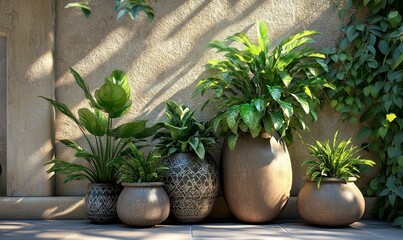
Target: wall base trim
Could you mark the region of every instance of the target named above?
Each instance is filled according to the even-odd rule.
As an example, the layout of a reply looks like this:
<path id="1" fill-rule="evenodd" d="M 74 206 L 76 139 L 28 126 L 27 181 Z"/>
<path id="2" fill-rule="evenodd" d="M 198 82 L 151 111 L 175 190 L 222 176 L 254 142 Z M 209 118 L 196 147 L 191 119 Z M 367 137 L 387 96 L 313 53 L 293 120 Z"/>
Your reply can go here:
<path id="1" fill-rule="evenodd" d="M 84 196 L 54 196 L 52 197 L 0 197 L 0 219 L 86 219 L 85 210 Z M 217 200 L 210 217 L 211 220 L 220 220 L 231 219 L 233 218 L 225 203 L 224 199 L 221 195 Z M 296 207 L 296 203 L 297 197 L 291 197 L 286 207 L 278 219 L 300 219 Z M 370 212 L 375 201 L 375 197 L 365 197 L 366 208 L 363 219 L 371 218 Z"/>

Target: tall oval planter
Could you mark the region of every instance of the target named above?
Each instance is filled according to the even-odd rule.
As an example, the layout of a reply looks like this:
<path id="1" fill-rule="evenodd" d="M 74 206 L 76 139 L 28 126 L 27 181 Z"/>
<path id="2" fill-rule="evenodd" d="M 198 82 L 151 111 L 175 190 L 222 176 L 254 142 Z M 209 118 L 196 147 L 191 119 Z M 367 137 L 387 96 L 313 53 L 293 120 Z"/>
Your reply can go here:
<path id="1" fill-rule="evenodd" d="M 117 201 L 122 189 L 120 185 L 109 183 L 89 183 L 85 199 L 85 206 L 87 218 L 93 223 L 101 224 L 106 223 L 110 223 L 118 221 L 117 208 Z"/>
<path id="2" fill-rule="evenodd" d="M 170 205 L 168 196 L 164 188 L 164 184 L 161 182 L 148 182 L 144 183 L 121 183 L 124 188 L 118 199 L 117 206 L 117 212 L 121 221 L 128 225 L 138 227 L 148 227 L 156 225 L 164 221 L 169 215 Z"/>
<path id="3" fill-rule="evenodd" d="M 276 218 L 281 212 L 289 199 L 292 182 L 292 171 L 290 158 L 286 145 L 281 142 L 276 138 L 265 133 L 253 139 L 249 133 L 239 134 L 234 151 L 230 150 L 226 142 L 224 144 L 222 154 L 223 193 L 227 204 L 234 216 L 241 221 L 252 223 L 261 223 L 268 222 Z"/>
<path id="4" fill-rule="evenodd" d="M 215 202 L 219 187 L 219 178 L 218 169 L 212 157 L 208 154 L 206 154 L 205 159 L 201 159 L 194 153 L 176 153 L 163 160 L 165 166 L 166 166 L 170 169 L 165 173 L 164 178 L 165 187 L 169 197 L 171 205 L 171 212 L 179 221 L 189 223 L 201 221 L 207 217 L 211 211 Z"/>
<path id="5" fill-rule="evenodd" d="M 323 178 L 319 190 L 317 187 L 317 181 L 310 181 L 309 178 L 305 178 L 306 183 L 300 191 L 297 200 L 297 209 L 302 218 L 308 222 L 315 225 L 338 227 L 347 226 L 359 220 L 362 216 L 365 210 L 365 203 L 364 198 L 361 192 L 355 184 L 356 178 L 350 178 L 346 184 L 343 179 L 329 178 Z"/>

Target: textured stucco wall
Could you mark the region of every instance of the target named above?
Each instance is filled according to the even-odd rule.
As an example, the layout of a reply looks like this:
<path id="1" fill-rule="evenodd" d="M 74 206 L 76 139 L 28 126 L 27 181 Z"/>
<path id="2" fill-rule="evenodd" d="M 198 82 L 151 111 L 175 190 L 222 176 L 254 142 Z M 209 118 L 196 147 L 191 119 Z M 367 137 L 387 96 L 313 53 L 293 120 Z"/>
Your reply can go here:
<path id="1" fill-rule="evenodd" d="M 256 19 L 262 19 L 267 23 L 269 35 L 274 43 L 279 42 L 282 38 L 306 29 L 318 30 L 323 33 L 316 37 L 316 47 L 333 47 L 338 33 L 339 22 L 333 0 L 273 0 L 269 1 L 237 0 L 215 0 L 211 1 L 199 0 L 161 0 L 152 3 L 155 10 L 156 18 L 151 24 L 142 16 L 137 22 L 130 21 L 127 17 L 119 21 L 114 21 L 113 0 L 94 0 L 94 11 L 88 19 L 84 18 L 79 10 L 63 9 L 67 1 L 56 1 L 56 98 L 76 110 L 85 105 L 83 94 L 75 84 L 67 68 L 73 67 L 87 80 L 92 90 L 101 85 L 105 76 L 114 69 L 118 68 L 128 72 L 132 89 L 133 105 L 130 113 L 123 121 L 131 119 L 149 119 L 151 123 L 163 119 L 164 101 L 170 98 L 199 109 L 204 101 L 199 97 L 191 100 L 191 94 L 195 85 L 202 76 L 206 61 L 218 55 L 206 48 L 207 43 L 214 39 L 223 39 L 231 34 L 242 31 L 254 36 Z M 343 137 L 355 136 L 358 126 L 342 123 L 338 114 L 327 107 L 320 116 L 320 121 L 311 125 L 312 132 L 304 134 L 306 141 L 311 142 L 311 136 L 323 138 L 331 138 L 336 130 L 340 130 Z M 296 195 L 301 186 L 305 170 L 300 165 L 308 156 L 306 149 L 297 138 L 295 142 L 290 148 L 294 174 L 292 195 Z M 72 123 L 57 113 L 56 130 L 56 139 L 66 138 L 79 139 L 80 134 Z M 65 195 L 84 194 L 86 187 L 85 182 L 63 184 L 59 175 L 56 179 L 56 194 Z M 57 158 L 72 159 L 72 153 L 59 144 L 56 149 Z M 201 113 L 197 112 L 196 116 L 204 120 L 212 116 L 210 108 Z M 219 159 L 219 150 L 214 157 Z"/>
<path id="2" fill-rule="evenodd" d="M 169 1 L 165 0 L 153 3 L 156 15 L 155 19 L 151 24 L 141 17 L 136 24 L 126 18 L 118 22 L 114 20 L 113 1 L 99 0 L 95 2 L 93 14 L 86 20 L 77 10 L 67 10 L 63 8 L 67 1 L 57 1 L 56 32 L 56 98 L 77 110 L 84 105 L 83 96 L 67 69 L 72 66 L 86 78 L 92 90 L 101 85 L 104 77 L 117 67 L 127 71 L 131 80 L 132 95 L 134 104 L 130 113 L 126 119 L 148 118 L 151 123 L 161 119 L 163 115 L 164 101 L 170 98 L 194 107 L 200 107 L 203 101 L 201 98 L 190 99 L 193 88 L 203 73 L 206 60 L 213 58 L 214 52 L 206 49 L 206 44 L 212 39 L 223 39 L 234 32 L 244 31 L 254 36 L 256 19 L 263 19 L 267 24 L 272 42 L 278 42 L 281 38 L 305 29 L 315 29 L 321 31 L 322 35 L 318 36 L 316 46 L 329 47 L 333 45 L 337 30 L 338 20 L 331 0 L 279 1 L 213 1 L 195 0 L 189 1 L 173 0 Z M 56 138 L 79 138 L 80 134 L 66 118 L 58 114 L 56 125 Z M 86 186 L 78 182 L 63 186 L 61 177 L 57 177 L 57 194 L 83 194 Z M 72 153 L 61 146 L 57 146 L 57 157 L 70 158 Z M 204 120 L 210 118 L 212 113 L 208 110 L 202 113 L 197 112 L 197 116 Z M 297 142 L 291 150 L 297 155 L 303 150 Z M 299 160 L 295 160 L 294 168 L 299 168 Z M 301 182 L 298 173 L 294 182 Z"/>
<path id="3" fill-rule="evenodd" d="M 6 91 L 7 87 L 6 74 L 7 74 L 6 70 L 6 53 L 7 55 L 6 46 L 7 40 L 5 36 L 0 36 L 0 164 L 3 168 L 3 172 L 0 176 L 0 195 L 5 194 L 6 192 L 6 134 Z"/>
<path id="4" fill-rule="evenodd" d="M 0 33 L 7 36 L 7 84 L 8 89 L 7 102 L 7 196 L 48 196 L 53 194 L 53 187 L 50 176 L 46 174 L 45 162 L 52 158 L 52 145 L 51 138 L 53 130 L 52 126 L 53 122 L 51 107 L 38 98 L 39 95 L 52 96 L 54 91 L 53 52 L 53 31 L 54 1 L 48 0 L 25 1 L 19 0 L 13 1 L 0 0 Z"/>

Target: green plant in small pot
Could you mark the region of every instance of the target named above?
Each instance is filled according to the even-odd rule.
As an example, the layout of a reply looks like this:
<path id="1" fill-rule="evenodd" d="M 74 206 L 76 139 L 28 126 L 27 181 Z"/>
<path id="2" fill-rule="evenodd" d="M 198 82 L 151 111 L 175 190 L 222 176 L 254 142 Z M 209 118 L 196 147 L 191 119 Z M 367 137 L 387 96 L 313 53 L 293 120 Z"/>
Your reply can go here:
<path id="1" fill-rule="evenodd" d="M 118 159 L 114 163 L 118 168 L 119 180 L 124 188 L 118 199 L 117 206 L 117 212 L 121 221 L 128 225 L 138 227 L 146 227 L 153 226 L 162 222 L 169 216 L 170 204 L 168 196 L 164 188 L 164 184 L 162 181 L 162 175 L 169 169 L 161 165 L 161 156 L 154 151 L 145 156 L 134 144 L 129 144 L 130 152 L 122 158 Z"/>
<path id="2" fill-rule="evenodd" d="M 206 66 L 209 76 L 198 83 L 193 95 L 203 94 L 208 91 L 214 92 L 205 104 L 215 101 L 217 112 L 212 121 L 215 131 L 220 130 L 222 134 L 226 136 L 226 143 L 223 147 L 222 156 L 223 189 L 225 199 L 232 213 L 241 221 L 258 223 L 271 221 L 279 215 L 287 202 L 290 193 L 292 181 L 292 172 L 290 159 L 287 148 L 283 140 L 290 144 L 292 140 L 292 130 L 306 129 L 305 116 L 309 115 L 313 120 L 317 120 L 317 109 L 321 102 L 320 97 L 323 88 L 332 88 L 320 74 L 328 70 L 323 58 L 326 57 L 307 45 L 315 41 L 309 36 L 319 33 L 315 31 L 304 31 L 283 40 L 276 46 L 271 48 L 266 26 L 260 19 L 257 23 L 257 44 L 253 44 L 249 38 L 243 33 L 237 33 L 229 37 L 224 41 L 212 41 L 207 45 L 223 55 L 221 59 L 215 59 L 208 61 Z"/>
<path id="3" fill-rule="evenodd" d="M 127 149 L 129 143 L 134 143 L 154 134 L 157 130 L 158 126 L 147 128 L 145 120 L 134 121 L 122 124 L 116 127 L 114 126 L 113 121 L 127 113 L 131 106 L 130 91 L 127 75 L 123 71 L 117 70 L 113 71 L 111 75 L 106 78 L 104 83 L 100 88 L 95 91 L 95 97 L 92 96 L 87 85 L 80 75 L 72 68 L 71 72 L 74 77 L 77 84 L 84 92 L 85 96 L 89 103 L 90 108 L 82 108 L 78 110 L 78 117 L 76 117 L 66 105 L 60 102 L 44 97 L 54 108 L 74 122 L 82 133 L 87 144 L 87 148 L 72 140 L 64 139 L 58 141 L 67 147 L 76 151 L 75 156 L 86 161 L 83 163 L 78 163 L 62 160 L 57 158 L 50 161 L 46 164 L 52 165 L 47 172 L 57 174 L 66 174 L 65 182 L 76 180 L 86 179 L 90 182 L 88 188 L 85 200 L 86 206 L 86 213 L 89 220 L 95 223 L 105 223 L 112 222 L 118 219 L 116 211 L 116 205 L 118 197 L 121 191 L 121 186 L 116 184 L 118 179 L 117 170 L 116 166 L 111 164 L 116 159 L 121 157 L 121 153 Z"/>
<path id="4" fill-rule="evenodd" d="M 365 203 L 362 193 L 354 183 L 359 176 L 360 172 L 359 166 L 364 165 L 374 166 L 375 162 L 371 160 L 363 159 L 358 155 L 361 149 L 351 144 L 351 138 L 347 140 L 338 141 L 336 132 L 332 144 L 328 142 L 315 141 L 313 145 L 308 145 L 310 154 L 317 159 L 305 161 L 302 165 L 307 165 L 307 175 L 305 178 L 306 183 L 300 191 L 297 200 L 297 208 L 299 213 L 307 222 L 317 225 L 338 227 L 347 226 L 361 218 L 365 209 Z"/>
<path id="5" fill-rule="evenodd" d="M 171 205 L 171 212 L 179 221 L 186 222 L 196 222 L 201 221 L 206 218 L 211 211 L 217 195 L 219 186 L 219 178 L 218 169 L 214 160 L 208 151 L 213 149 L 216 144 L 216 139 L 211 127 L 207 124 L 197 121 L 194 116 L 194 112 L 184 105 L 180 105 L 170 99 L 166 104 L 166 113 L 167 121 L 163 122 L 161 128 L 153 138 L 158 140 L 156 147 L 165 157 L 163 162 L 169 169 L 164 176 L 164 183 L 170 199 Z"/>

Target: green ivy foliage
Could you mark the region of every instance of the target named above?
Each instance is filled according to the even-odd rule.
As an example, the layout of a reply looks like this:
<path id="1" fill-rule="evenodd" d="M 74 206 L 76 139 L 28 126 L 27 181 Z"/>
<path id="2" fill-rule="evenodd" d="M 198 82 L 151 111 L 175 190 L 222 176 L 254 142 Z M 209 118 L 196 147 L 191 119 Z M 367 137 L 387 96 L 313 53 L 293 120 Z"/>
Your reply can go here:
<path id="1" fill-rule="evenodd" d="M 329 71 L 331 81 L 337 88 L 337 92 L 329 92 L 332 107 L 342 114 L 343 119 L 363 123 L 358 135 L 360 139 L 369 139 L 366 148 L 378 156 L 378 162 L 379 172 L 376 178 L 371 181 L 367 191 L 370 196 L 378 196 L 373 211 L 374 215 L 380 218 L 394 221 L 394 225 L 403 228 L 403 144 L 403 74 L 402 70 L 403 52 L 403 27 L 402 23 L 403 1 L 399 0 L 348 0 L 343 2 L 343 9 L 339 12 L 342 20 L 347 14 L 351 14 L 350 20 L 341 29 L 344 34 L 337 48 L 323 50 L 328 57 Z"/>

